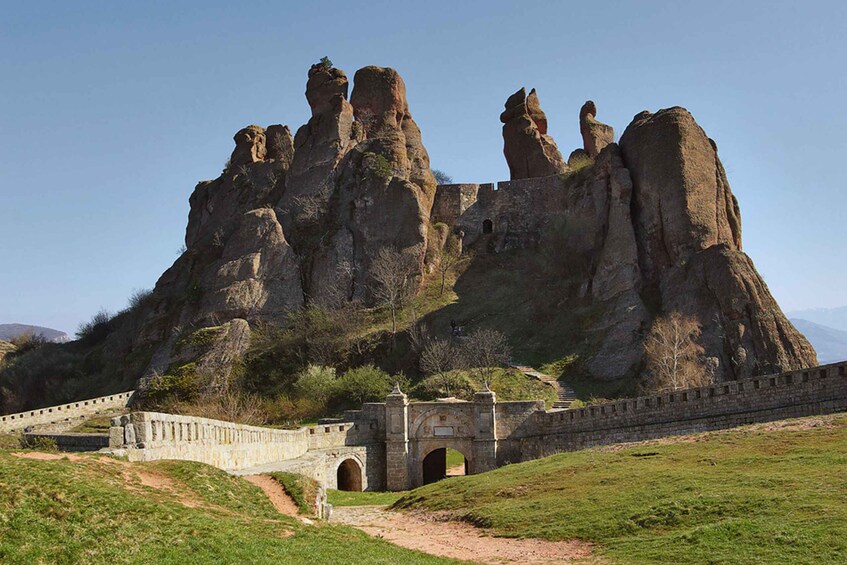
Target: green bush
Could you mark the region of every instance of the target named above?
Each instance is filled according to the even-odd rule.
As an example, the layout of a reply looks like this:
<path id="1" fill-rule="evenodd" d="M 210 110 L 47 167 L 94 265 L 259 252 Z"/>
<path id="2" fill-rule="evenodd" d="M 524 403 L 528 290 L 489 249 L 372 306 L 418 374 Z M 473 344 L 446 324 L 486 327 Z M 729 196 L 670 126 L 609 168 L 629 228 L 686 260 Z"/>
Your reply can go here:
<path id="1" fill-rule="evenodd" d="M 58 446 L 56 441 L 53 437 L 35 436 L 31 437 L 21 436 L 20 443 L 21 448 L 42 451 L 54 452 L 58 451 Z"/>
<path id="2" fill-rule="evenodd" d="M 298 374 L 294 387 L 297 394 L 300 398 L 312 399 L 324 405 L 334 394 L 337 384 L 336 372 L 334 368 L 310 364 Z"/>
<path id="3" fill-rule="evenodd" d="M 363 176 L 367 179 L 373 179 L 386 182 L 392 178 L 393 174 L 393 170 L 390 162 L 382 155 L 371 152 L 364 152 L 362 159 L 362 168 Z"/>
<path id="4" fill-rule="evenodd" d="M 362 403 L 369 402 L 382 401 L 391 390 L 397 377 L 392 377 L 386 372 L 373 365 L 369 364 L 346 371 L 338 381 L 336 392 L 336 400 L 339 406 L 360 407 Z M 401 375 L 399 379 L 406 382 L 405 377 Z"/>

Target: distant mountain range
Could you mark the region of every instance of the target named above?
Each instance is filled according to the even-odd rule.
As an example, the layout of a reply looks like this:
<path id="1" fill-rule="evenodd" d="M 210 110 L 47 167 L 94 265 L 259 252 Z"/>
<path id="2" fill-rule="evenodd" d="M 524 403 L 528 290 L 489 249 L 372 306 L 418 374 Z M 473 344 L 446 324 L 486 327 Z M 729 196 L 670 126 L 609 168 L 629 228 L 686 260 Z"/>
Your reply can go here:
<path id="1" fill-rule="evenodd" d="M 799 319 L 809 321 L 819 325 L 826 326 L 830 328 L 843 331 L 847 331 L 847 306 L 833 308 L 820 308 L 794 311 L 785 313 L 792 320 Z"/>
<path id="2" fill-rule="evenodd" d="M 847 331 L 830 327 L 804 319 L 791 317 L 790 320 L 799 331 L 803 333 L 817 351 L 819 363 L 824 364 L 847 360 Z"/>
<path id="3" fill-rule="evenodd" d="M 43 336 L 47 341 L 59 343 L 70 341 L 70 337 L 64 332 L 50 328 L 24 324 L 12 323 L 10 324 L 0 324 L 0 340 L 9 341 L 27 333 Z"/>

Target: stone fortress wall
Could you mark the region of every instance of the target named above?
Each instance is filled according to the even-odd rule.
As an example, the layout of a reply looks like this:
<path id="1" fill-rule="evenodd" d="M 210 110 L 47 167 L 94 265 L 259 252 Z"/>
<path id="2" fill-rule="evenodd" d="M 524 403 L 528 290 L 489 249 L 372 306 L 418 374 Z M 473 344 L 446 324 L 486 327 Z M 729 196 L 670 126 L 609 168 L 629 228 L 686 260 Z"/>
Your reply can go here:
<path id="1" fill-rule="evenodd" d="M 471 245 L 485 235 L 491 234 L 491 251 L 500 251 L 507 249 L 534 247 L 538 245 L 544 226 L 553 215 L 562 215 L 568 196 L 567 186 L 575 184 L 581 178 L 574 175 L 559 174 L 548 176 L 480 184 L 457 184 L 439 185 L 436 191 L 431 216 L 433 223 L 445 223 L 453 233 L 463 233 L 462 245 Z"/>
<path id="2" fill-rule="evenodd" d="M 719 383 L 709 386 L 634 398 L 572 410 L 534 413 L 517 432 L 523 461 L 563 451 L 570 451 L 598 445 L 638 441 L 734 427 L 747 424 L 838 412 L 847 410 L 847 361 L 808 369 Z"/>
<path id="3" fill-rule="evenodd" d="M 367 403 L 359 411 L 348 411 L 340 421 L 296 430 L 277 430 L 168 414 L 136 413 L 114 420 L 110 447 L 127 449 L 130 460 L 185 459 L 207 463 L 240 474 L 285 470 L 309 475 L 328 488 L 338 488 L 340 466 L 352 459 L 359 470 L 362 490 L 403 490 L 424 484 L 425 457 L 437 449 L 451 447 L 465 454 L 469 473 L 478 473 L 508 464 L 593 446 L 638 441 L 734 427 L 740 425 L 847 410 L 847 362 L 619 401 L 577 409 L 545 411 L 541 401 L 497 402 L 492 392 L 478 392 L 473 402 L 411 402 L 397 389 L 382 403 Z"/>
<path id="4" fill-rule="evenodd" d="M 0 416 L 0 433 L 23 431 L 27 428 L 35 426 L 58 425 L 68 421 L 83 417 L 91 416 L 99 413 L 127 407 L 135 391 L 128 391 L 111 395 L 68 403 L 61 405 L 36 409 L 24 412 Z"/>

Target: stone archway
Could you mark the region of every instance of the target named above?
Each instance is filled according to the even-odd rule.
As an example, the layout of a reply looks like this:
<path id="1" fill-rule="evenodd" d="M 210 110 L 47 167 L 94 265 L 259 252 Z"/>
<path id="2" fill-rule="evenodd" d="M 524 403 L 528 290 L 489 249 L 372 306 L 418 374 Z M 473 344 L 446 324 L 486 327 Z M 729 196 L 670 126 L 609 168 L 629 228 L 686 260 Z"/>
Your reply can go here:
<path id="1" fill-rule="evenodd" d="M 447 447 L 439 447 L 431 450 L 422 460 L 421 467 L 422 484 L 425 485 L 444 479 L 447 475 Z M 464 458 L 465 474 L 469 474 L 469 465 L 470 461 L 467 456 L 460 450 L 454 450 L 461 453 Z"/>
<path id="2" fill-rule="evenodd" d="M 362 491 L 362 470 L 356 459 L 348 458 L 343 461 L 338 467 L 336 475 L 336 485 L 338 490 L 360 492 Z"/>

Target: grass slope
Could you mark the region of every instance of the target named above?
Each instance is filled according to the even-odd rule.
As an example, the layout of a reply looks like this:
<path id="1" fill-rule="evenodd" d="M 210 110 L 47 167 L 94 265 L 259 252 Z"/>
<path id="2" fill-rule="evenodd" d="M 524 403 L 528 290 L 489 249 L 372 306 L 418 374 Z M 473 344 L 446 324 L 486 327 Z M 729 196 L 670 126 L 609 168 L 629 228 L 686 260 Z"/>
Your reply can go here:
<path id="1" fill-rule="evenodd" d="M 184 462 L 129 464 L 95 456 L 47 461 L 19 459 L 7 451 L 0 451 L 0 563 L 347 563 L 353 555 L 359 563 L 445 563 L 449 561 L 402 549 L 350 528 L 325 524 L 309 526 L 277 513 L 258 487 L 208 466 Z M 157 476 L 166 486 L 148 486 L 137 473 Z"/>
<path id="2" fill-rule="evenodd" d="M 652 442 L 618 449 L 596 449 L 558 455 L 539 460 L 510 466 L 482 475 L 454 478 L 414 490 L 396 503 L 397 507 L 451 511 L 454 516 L 494 530 L 498 535 L 562 540 L 577 538 L 598 543 L 598 552 L 620 563 L 847 563 L 847 415 L 838 415 L 694 436 L 675 442 Z"/>

